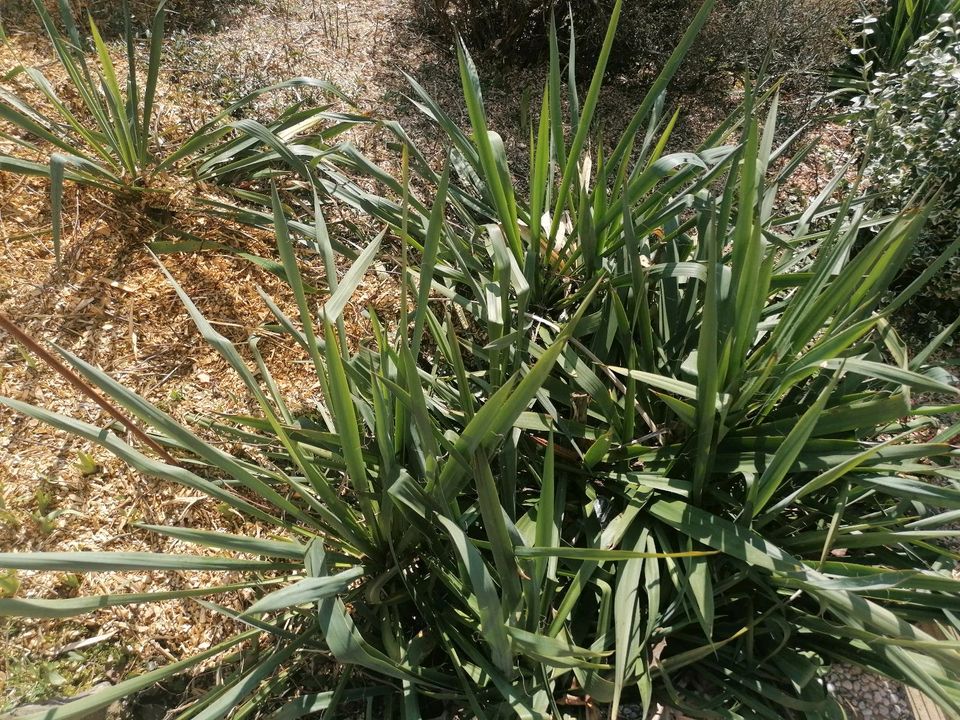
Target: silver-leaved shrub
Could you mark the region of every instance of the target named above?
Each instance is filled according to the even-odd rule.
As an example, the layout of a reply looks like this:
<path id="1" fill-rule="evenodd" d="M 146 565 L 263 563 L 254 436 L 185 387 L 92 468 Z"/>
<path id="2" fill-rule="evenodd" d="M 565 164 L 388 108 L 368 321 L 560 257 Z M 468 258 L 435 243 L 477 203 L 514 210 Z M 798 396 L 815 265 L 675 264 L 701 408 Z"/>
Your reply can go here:
<path id="1" fill-rule="evenodd" d="M 855 105 L 863 135 L 872 126 L 874 140 L 867 175 L 876 189 L 889 196 L 891 207 L 904 207 L 915 193 L 942 187 L 939 207 L 927 232 L 918 244 L 905 277 L 909 279 L 919 274 L 960 236 L 960 23 L 954 14 L 940 15 L 937 27 L 917 40 L 896 72 L 877 73 L 866 94 L 858 98 Z M 949 262 L 937 273 L 916 305 L 911 327 L 916 333 L 933 334 L 960 314 L 960 256 L 955 252 Z"/>

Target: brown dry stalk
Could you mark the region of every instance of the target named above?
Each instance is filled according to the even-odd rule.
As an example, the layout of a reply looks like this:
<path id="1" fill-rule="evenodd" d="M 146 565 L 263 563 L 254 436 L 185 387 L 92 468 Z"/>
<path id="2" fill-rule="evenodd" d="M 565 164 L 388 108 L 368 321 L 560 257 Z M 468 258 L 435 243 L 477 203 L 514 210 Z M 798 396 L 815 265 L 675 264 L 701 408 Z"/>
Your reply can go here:
<path id="1" fill-rule="evenodd" d="M 176 460 L 161 446 L 138 427 L 115 406 L 102 396 L 88 383 L 23 331 L 10 319 L 0 311 L 0 327 L 65 379 L 75 388 L 94 402 L 136 437 L 152 449 L 168 464 L 177 465 Z"/>

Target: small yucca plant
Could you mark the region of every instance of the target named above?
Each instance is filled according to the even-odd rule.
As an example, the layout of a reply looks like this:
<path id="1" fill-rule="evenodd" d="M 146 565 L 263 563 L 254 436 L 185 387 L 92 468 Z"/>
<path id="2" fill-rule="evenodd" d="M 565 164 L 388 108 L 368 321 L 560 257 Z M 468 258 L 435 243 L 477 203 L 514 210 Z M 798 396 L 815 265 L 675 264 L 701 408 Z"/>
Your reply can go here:
<path id="1" fill-rule="evenodd" d="M 126 55 L 125 82 L 113 61 L 110 51 L 91 17 L 88 32 L 97 61 L 88 60 L 86 42 L 66 0 L 58 0 L 63 33 L 42 0 L 32 0 L 61 69 L 66 73 L 73 99 L 62 98 L 51 81 L 35 68 L 18 66 L 4 76 L 7 82 L 22 78 L 36 90 L 41 102 L 31 102 L 25 95 L 0 87 L 0 118 L 13 128 L 0 134 L 21 149 L 17 155 L 0 154 L 0 170 L 48 178 L 51 184 L 53 245 L 59 258 L 63 189 L 65 179 L 133 199 L 161 196 L 200 182 L 228 184 L 263 177 L 283 159 L 305 172 L 305 165 L 295 160 L 316 156 L 327 141 L 359 119 L 328 112 L 328 106 L 304 110 L 294 105 L 267 127 L 250 120 L 230 122 L 232 116 L 262 94 L 293 87 L 313 87 L 346 100 L 331 84 L 308 78 L 297 78 L 255 91 L 221 111 L 180 142 L 163 144 L 156 121 L 157 91 L 160 78 L 166 2 L 159 3 L 150 29 L 148 62 L 144 73 L 140 73 L 134 30 L 124 1 Z M 238 192 L 239 199 L 249 202 L 255 194 Z M 36 155 L 50 155 L 47 162 L 36 162 Z M 235 218 L 243 218 L 235 209 L 229 210 Z"/>

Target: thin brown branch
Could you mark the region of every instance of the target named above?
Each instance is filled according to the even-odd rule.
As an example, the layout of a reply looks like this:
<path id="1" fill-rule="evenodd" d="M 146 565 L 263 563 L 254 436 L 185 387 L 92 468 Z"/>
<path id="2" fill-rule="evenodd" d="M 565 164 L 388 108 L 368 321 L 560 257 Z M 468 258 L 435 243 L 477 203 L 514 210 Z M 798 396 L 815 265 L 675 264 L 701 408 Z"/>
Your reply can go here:
<path id="1" fill-rule="evenodd" d="M 132 434 L 149 447 L 168 464 L 177 465 L 176 460 L 161 446 L 138 427 L 115 406 L 102 396 L 88 383 L 23 331 L 9 318 L 0 312 L 0 327 L 66 380 L 75 388 L 98 405 Z"/>

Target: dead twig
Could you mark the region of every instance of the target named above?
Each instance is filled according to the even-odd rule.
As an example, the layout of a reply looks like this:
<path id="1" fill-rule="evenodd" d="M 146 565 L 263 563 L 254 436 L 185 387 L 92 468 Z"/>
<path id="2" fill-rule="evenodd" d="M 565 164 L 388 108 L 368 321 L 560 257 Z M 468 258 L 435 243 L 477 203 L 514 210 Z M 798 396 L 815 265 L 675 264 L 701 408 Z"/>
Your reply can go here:
<path id="1" fill-rule="evenodd" d="M 105 399 L 92 387 L 78 375 L 23 331 L 10 319 L 4 314 L 0 312 L 0 327 L 65 379 L 71 385 L 93 401 L 136 437 L 152 449 L 168 464 L 177 465 L 176 461 L 167 451 L 132 422 L 117 408 Z"/>

